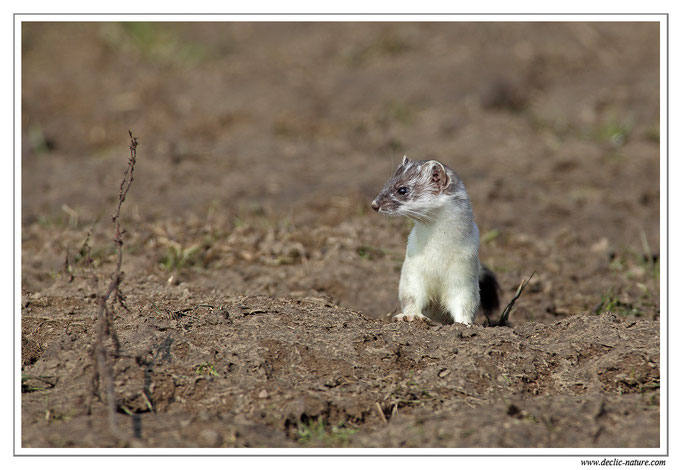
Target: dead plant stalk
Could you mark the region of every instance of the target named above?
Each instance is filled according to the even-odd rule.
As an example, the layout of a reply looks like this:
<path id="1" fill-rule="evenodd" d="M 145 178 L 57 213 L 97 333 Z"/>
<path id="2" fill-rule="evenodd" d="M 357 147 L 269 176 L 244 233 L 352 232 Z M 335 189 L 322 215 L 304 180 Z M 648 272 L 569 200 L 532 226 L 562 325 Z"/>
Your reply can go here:
<path id="1" fill-rule="evenodd" d="M 120 185 L 118 202 L 113 219 L 115 226 L 115 233 L 114 242 L 117 252 L 117 261 L 109 283 L 106 290 L 98 296 L 98 305 L 95 341 L 93 350 L 95 356 L 96 364 L 93 370 L 92 391 L 90 398 L 98 395 L 100 381 L 103 382 L 110 430 L 114 435 L 118 435 L 115 417 L 117 409 L 114 385 L 113 366 L 113 359 L 119 355 L 120 349 L 120 343 L 113 324 L 113 306 L 110 301 L 113 293 L 115 302 L 126 310 L 125 297 L 120 288 L 124 275 L 122 270 L 123 252 L 123 236 L 127 231 L 120 226 L 120 211 L 134 178 L 134 168 L 136 161 L 137 138 L 129 130 L 130 140 L 130 157 Z M 111 347 L 106 343 L 112 342 Z"/>

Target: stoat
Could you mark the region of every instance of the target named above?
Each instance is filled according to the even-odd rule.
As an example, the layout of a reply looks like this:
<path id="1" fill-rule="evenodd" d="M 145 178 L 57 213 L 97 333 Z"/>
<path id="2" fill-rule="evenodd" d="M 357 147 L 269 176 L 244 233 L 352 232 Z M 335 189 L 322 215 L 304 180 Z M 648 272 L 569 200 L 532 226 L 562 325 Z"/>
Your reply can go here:
<path id="1" fill-rule="evenodd" d="M 407 247 L 399 284 L 399 296 L 402 312 L 393 317 L 397 320 L 431 319 L 438 322 L 472 324 L 480 306 L 487 316 L 499 307 L 498 291 L 499 287 L 494 274 L 479 262 L 479 231 L 474 219 L 471 204 L 463 183 L 452 169 L 435 160 L 410 161 L 406 155 L 401 164 L 371 204 L 372 208 L 382 214 L 393 216 L 405 216 L 414 221 L 414 227 L 408 237 Z"/>

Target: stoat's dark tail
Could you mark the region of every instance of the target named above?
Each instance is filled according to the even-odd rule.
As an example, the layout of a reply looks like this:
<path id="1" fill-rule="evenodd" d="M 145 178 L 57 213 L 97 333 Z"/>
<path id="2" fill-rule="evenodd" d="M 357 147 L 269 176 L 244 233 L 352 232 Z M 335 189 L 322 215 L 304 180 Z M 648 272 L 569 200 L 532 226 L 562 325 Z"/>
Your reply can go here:
<path id="1" fill-rule="evenodd" d="M 494 273 L 487 267 L 485 265 L 481 265 L 481 269 L 479 271 L 479 283 L 481 307 L 489 322 L 491 321 L 491 314 L 499 308 L 499 299 L 498 292 L 500 288 Z"/>

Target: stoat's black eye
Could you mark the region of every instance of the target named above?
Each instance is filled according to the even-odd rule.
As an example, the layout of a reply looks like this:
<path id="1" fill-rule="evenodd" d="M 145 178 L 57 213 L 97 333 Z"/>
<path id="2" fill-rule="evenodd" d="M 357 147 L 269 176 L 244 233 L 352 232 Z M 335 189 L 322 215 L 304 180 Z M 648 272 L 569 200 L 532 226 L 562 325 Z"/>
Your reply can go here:
<path id="1" fill-rule="evenodd" d="M 409 188 L 405 187 L 400 187 L 397 191 L 399 195 L 404 195 L 408 194 L 409 190 Z"/>

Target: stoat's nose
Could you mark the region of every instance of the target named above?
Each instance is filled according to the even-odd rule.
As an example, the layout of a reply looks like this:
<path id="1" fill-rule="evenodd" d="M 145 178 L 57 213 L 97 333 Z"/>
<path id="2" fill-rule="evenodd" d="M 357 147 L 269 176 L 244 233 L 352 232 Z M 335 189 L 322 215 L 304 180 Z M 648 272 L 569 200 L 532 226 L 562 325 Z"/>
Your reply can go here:
<path id="1" fill-rule="evenodd" d="M 380 205 L 377 200 L 374 200 L 371 204 L 372 209 L 375 209 L 373 210 L 378 211 L 380 207 Z"/>

